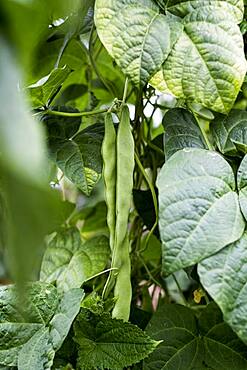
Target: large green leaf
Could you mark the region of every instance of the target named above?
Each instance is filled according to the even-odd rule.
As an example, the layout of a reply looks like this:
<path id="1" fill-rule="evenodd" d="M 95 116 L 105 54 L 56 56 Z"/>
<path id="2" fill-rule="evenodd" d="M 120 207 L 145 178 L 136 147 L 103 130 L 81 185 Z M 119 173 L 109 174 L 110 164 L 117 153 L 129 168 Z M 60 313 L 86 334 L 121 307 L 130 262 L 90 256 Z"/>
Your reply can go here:
<path id="1" fill-rule="evenodd" d="M 165 115 L 163 119 L 163 124 L 165 131 L 164 143 L 166 159 L 168 159 L 176 152 L 181 149 L 192 147 L 205 149 L 206 147 L 205 143 L 200 130 L 196 121 L 194 117 L 190 112 L 180 108 L 176 108 L 168 111 Z"/>
<path id="2" fill-rule="evenodd" d="M 228 112 L 232 107 L 243 82 L 246 71 L 246 63 L 241 32 L 237 24 L 243 16 L 243 1 L 177 1 L 166 4 L 167 10 L 166 15 L 160 13 L 158 6 L 152 0 L 115 0 L 96 0 L 95 23 L 102 42 L 110 54 L 116 61 L 124 72 L 137 84 L 143 84 L 151 80 L 150 84 L 162 91 L 172 93 L 177 97 L 198 103 L 213 110 L 224 113 Z M 158 67 L 163 62 L 162 68 Z M 165 35 L 161 39 L 160 34 Z"/>
<path id="3" fill-rule="evenodd" d="M 168 55 L 182 28 L 179 23 L 170 25 L 165 16 L 160 14 L 158 6 L 151 0 L 97 0 L 95 7 L 95 20 L 97 31 L 102 42 L 110 54 L 116 61 L 120 67 L 133 81 L 137 85 L 144 85 L 152 76 L 156 72 L 160 69 L 163 62 Z"/>
<path id="4" fill-rule="evenodd" d="M 235 180 L 233 172 L 229 164 L 217 153 L 206 150 L 193 148 L 179 151 L 172 156 L 164 165 L 158 177 L 159 201 L 159 222 L 161 239 L 163 244 L 162 248 L 163 258 L 163 273 L 167 275 L 182 268 L 192 265 L 213 254 L 232 242 L 240 238 L 244 230 L 245 224 L 241 214 L 237 195 L 235 191 Z"/>
<path id="5" fill-rule="evenodd" d="M 70 68 L 67 66 L 63 66 L 65 67 L 53 69 L 49 75 L 44 77 L 38 81 L 34 84 L 28 86 L 26 90 L 30 97 L 30 102 L 33 109 L 48 106 L 50 102 L 58 92 L 64 82 L 67 78 L 71 72 Z"/>
<path id="6" fill-rule="evenodd" d="M 49 332 L 49 328 L 43 327 L 33 335 L 33 337 L 27 342 L 24 345 L 20 351 L 18 358 L 18 370 L 50 370 L 52 365 L 55 352 L 52 346 L 50 339 Z"/>
<path id="7" fill-rule="evenodd" d="M 77 288 L 81 286 L 85 281 L 104 270 L 105 267 L 110 256 L 109 241 L 105 236 L 97 236 L 97 237 L 90 239 L 82 245 L 81 249 L 76 252 L 71 259 L 67 267 L 64 271 L 59 277 L 57 281 L 57 285 L 60 290 L 66 291 L 72 288 Z"/>
<path id="8" fill-rule="evenodd" d="M 246 71 L 246 63 L 243 51 L 243 43 L 242 36 L 238 27 L 228 12 L 218 7 L 212 5 L 198 8 L 193 11 L 184 17 L 182 21 L 184 29 L 182 34 L 174 46 L 163 66 L 163 77 L 169 90 L 177 97 L 186 99 L 203 105 L 208 108 L 219 112 L 226 113 L 231 109 L 241 87 Z M 151 82 L 157 89 L 155 78 Z"/>
<path id="9" fill-rule="evenodd" d="M 48 142 L 57 139 L 69 139 L 76 134 L 80 127 L 81 123 L 81 117 L 74 117 L 58 116 L 46 114 L 41 118 L 41 122 L 45 125 L 48 141 Z M 49 109 L 53 110 L 71 113 L 76 113 L 80 112 L 76 109 L 68 106 L 55 106 Z"/>
<path id="10" fill-rule="evenodd" d="M 84 296 L 84 292 L 80 289 L 72 289 L 63 295 L 61 300 L 56 311 L 56 313 L 50 323 L 50 336 L 53 347 L 56 351 L 60 348 L 68 334 L 71 326 L 76 316 L 79 312 L 81 306 L 81 302 Z"/>
<path id="11" fill-rule="evenodd" d="M 99 369 L 120 370 L 133 364 L 140 361 L 151 353 L 159 343 L 152 339 L 136 326 L 129 323 L 125 323 L 121 320 L 112 319 L 108 314 L 103 314 L 102 316 L 98 316 L 88 311 L 82 311 L 78 317 L 74 325 L 75 338 L 74 339 L 78 346 L 78 350 L 79 354 L 77 367 L 86 370 Z"/>
<path id="12" fill-rule="evenodd" d="M 0 292 L 0 365 L 11 366 L 17 365 L 17 358 L 20 350 L 40 329 L 44 328 L 54 314 L 58 303 L 58 298 L 56 288 L 48 284 L 35 283 L 35 284 L 29 286 L 27 298 L 27 301 L 23 307 L 23 301 L 18 300 L 17 292 L 15 286 L 1 287 Z"/>
<path id="13" fill-rule="evenodd" d="M 83 243 L 78 230 L 76 229 L 69 229 L 59 233 L 53 238 L 49 244 L 44 257 L 41 270 L 41 279 L 44 281 L 51 282 L 56 281 L 57 286 L 60 291 L 66 291 L 74 288 L 78 288 L 88 279 L 104 270 L 110 255 L 108 239 L 104 236 L 97 236 Z"/>
<path id="14" fill-rule="evenodd" d="M 75 252 L 81 249 L 83 243 L 81 239 L 80 234 L 77 228 L 69 228 L 67 229 L 61 230 L 54 235 L 48 243 L 46 251 L 43 258 L 40 274 L 40 280 L 49 283 L 55 282 L 63 271 L 65 270 Z"/>
<path id="15" fill-rule="evenodd" d="M 218 115 L 212 122 L 210 128 L 217 145 L 221 153 L 228 155 L 236 155 L 241 154 L 241 152 L 247 153 L 247 111 L 232 110 L 228 116 Z"/>
<path id="16" fill-rule="evenodd" d="M 203 261 L 199 264 L 198 271 L 202 284 L 222 310 L 225 320 L 245 343 L 247 343 L 247 307 L 246 303 L 247 291 L 246 287 L 247 267 L 247 232 L 238 241 L 230 245 L 215 255 Z"/>
<path id="17" fill-rule="evenodd" d="M 225 10 L 229 13 L 235 18 L 236 22 L 240 23 L 242 21 L 244 8 L 242 0 L 158 0 L 160 4 L 164 6 L 168 11 L 178 16 L 183 17 L 195 9 L 209 5 L 214 5 L 215 7 L 219 7 Z"/>
<path id="18" fill-rule="evenodd" d="M 246 348 L 227 325 L 223 322 L 219 309 L 212 303 L 203 311 L 198 321 L 191 309 L 186 307 L 172 304 L 174 305 L 162 305 L 154 315 L 147 327 L 147 333 L 156 340 L 163 340 L 156 350 L 144 361 L 144 370 L 200 370 L 204 369 L 219 370 L 243 370 L 247 369 L 247 362 L 245 352 Z"/>
<path id="19" fill-rule="evenodd" d="M 239 193 L 239 199 L 241 210 L 246 220 L 247 220 L 247 156 L 246 154 L 244 158 L 242 161 L 238 170 L 237 177 L 237 181 Z"/>
<path id="20" fill-rule="evenodd" d="M 31 323 L 15 323 L 5 321 L 7 322 L 0 322 L 0 366 L 17 366 L 17 362 L 18 354 L 23 345 L 29 341 L 32 337 L 39 329 L 43 327 L 43 324 Z"/>
<path id="21" fill-rule="evenodd" d="M 49 141 L 49 146 L 51 157 L 57 165 L 63 172 L 67 178 L 71 181 L 82 191 L 87 195 L 89 195 L 100 178 L 102 169 L 101 146 L 104 134 L 104 128 L 102 124 L 95 124 L 81 131 L 72 138 L 74 139 L 63 139 L 51 138 Z"/>
<path id="22" fill-rule="evenodd" d="M 26 370 L 41 369 L 50 369 L 55 353 L 61 346 L 70 329 L 75 317 L 78 313 L 80 309 L 80 304 L 84 294 L 81 289 L 74 289 L 59 297 L 57 290 L 53 285 L 40 282 L 36 282 L 28 285 L 25 300 L 17 295 L 18 291 L 15 286 L 11 286 L 1 287 L 0 292 L 0 366 L 17 366 L 18 362 L 18 369 Z"/>

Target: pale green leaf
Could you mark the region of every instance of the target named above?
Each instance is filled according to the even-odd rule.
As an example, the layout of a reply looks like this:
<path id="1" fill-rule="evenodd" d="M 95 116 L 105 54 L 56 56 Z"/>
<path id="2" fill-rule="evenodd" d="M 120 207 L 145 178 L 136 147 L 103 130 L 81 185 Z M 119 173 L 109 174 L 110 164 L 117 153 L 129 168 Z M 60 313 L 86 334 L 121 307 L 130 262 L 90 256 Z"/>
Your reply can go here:
<path id="1" fill-rule="evenodd" d="M 73 288 L 78 288 L 87 280 L 91 278 L 95 275 L 103 271 L 106 266 L 108 260 L 110 256 L 109 241 L 105 236 L 97 236 L 85 242 L 81 247 L 72 257 L 69 263 L 66 268 L 57 279 L 57 286 L 59 290 L 66 291 Z"/>
<path id="2" fill-rule="evenodd" d="M 97 31 L 102 42 L 110 54 L 116 61 L 125 74 L 129 76 L 136 85 L 143 85 L 160 69 L 163 62 L 169 54 L 173 44 L 181 31 L 181 27 L 178 23 L 170 26 L 165 16 L 160 14 L 158 6 L 151 0 L 96 0 L 95 13 L 95 20 Z"/>
<path id="3" fill-rule="evenodd" d="M 184 17 L 195 9 L 207 6 L 208 5 L 212 5 L 218 8 L 224 9 L 226 11 L 234 17 L 236 22 L 239 23 L 242 21 L 244 9 L 243 2 L 242 0 L 158 0 L 161 5 L 165 6 L 168 11 L 178 16 Z"/>
<path id="4" fill-rule="evenodd" d="M 77 344 L 79 355 L 77 364 L 79 368 L 86 370 L 99 369 L 120 370 L 140 361 L 149 355 L 156 347 L 159 343 L 148 336 L 138 327 L 120 320 L 112 319 L 109 315 L 105 314 L 98 316 L 88 311 L 82 311 L 78 317 L 74 325 L 75 338 L 74 339 Z"/>
<path id="5" fill-rule="evenodd" d="M 43 327 L 43 324 L 32 323 L 28 323 L 22 322 L 24 323 L 8 322 L 0 322 L 0 366 L 17 366 L 18 353 L 24 344 L 28 342 L 37 331 Z"/>
<path id="6" fill-rule="evenodd" d="M 147 333 L 157 340 L 163 340 L 156 350 L 144 361 L 144 370 L 201 370 L 205 369 L 222 370 L 245 370 L 247 366 L 246 354 L 244 352 L 246 348 L 228 326 L 224 323 L 220 312 L 216 305 L 212 303 L 203 310 L 198 321 L 192 310 L 186 307 L 177 305 L 162 305 L 154 315 L 147 327 Z"/>
<path id="7" fill-rule="evenodd" d="M 49 329 L 45 327 L 37 331 L 29 341 L 25 343 L 20 352 L 18 358 L 18 370 L 50 370 L 52 365 L 54 356 L 55 356 L 55 352 L 53 348 L 50 340 Z"/>
<path id="8" fill-rule="evenodd" d="M 243 51 L 243 41 L 241 33 L 231 16 L 223 9 L 211 5 L 198 8 L 184 17 L 182 22 L 184 29 L 182 34 L 179 38 L 163 65 L 163 77 L 170 91 L 178 98 L 184 98 L 189 101 L 201 104 L 205 107 L 219 112 L 226 113 L 231 109 L 243 82 L 246 71 L 246 63 Z"/>
<path id="9" fill-rule="evenodd" d="M 239 193 L 239 199 L 241 210 L 246 220 L 247 220 L 247 156 L 246 154 L 244 158 L 242 161 L 238 170 L 237 176 L 237 180 Z"/>
<path id="10" fill-rule="evenodd" d="M 60 348 L 68 334 L 71 326 L 77 314 L 79 313 L 81 302 L 84 296 L 84 292 L 80 289 L 72 289 L 64 294 L 62 297 L 55 314 L 50 323 L 50 336 L 53 347 L 56 352 Z"/>
<path id="11" fill-rule="evenodd" d="M 241 214 L 237 195 L 235 191 L 235 179 L 232 169 L 222 156 L 215 152 L 195 148 L 178 151 L 164 165 L 158 177 L 159 201 L 159 221 L 163 258 L 163 273 L 167 275 L 182 268 L 192 265 L 213 254 L 232 242 L 240 238 L 244 230 L 245 224 Z"/>
<path id="12" fill-rule="evenodd" d="M 49 283 L 55 282 L 63 271 L 65 270 L 75 252 L 81 249 L 83 243 L 81 239 L 80 234 L 77 228 L 70 228 L 58 231 L 49 241 L 43 259 L 40 274 L 40 280 Z"/>
<path id="13" fill-rule="evenodd" d="M 163 124 L 165 131 L 165 135 L 164 142 L 166 159 L 168 159 L 176 152 L 181 149 L 191 147 L 200 148 L 204 149 L 206 146 L 200 130 L 196 121 L 194 117 L 190 112 L 180 108 L 176 108 L 168 111 L 165 115 L 163 119 Z"/>
<path id="14" fill-rule="evenodd" d="M 165 4 L 161 7 L 168 9 L 162 15 L 159 8 L 152 0 L 115 0 L 96 0 L 95 24 L 102 42 L 110 54 L 116 61 L 125 74 L 129 76 L 135 84 L 144 84 L 149 81 L 156 88 L 162 91 L 171 93 L 178 98 L 182 98 L 218 112 L 227 113 L 232 107 L 243 82 L 247 67 L 244 52 L 242 35 L 237 24 L 243 16 L 243 3 L 236 0 L 222 1 L 177 1 Z M 161 33 L 164 37 L 160 37 Z M 162 64 L 162 68 L 158 67 Z"/>
<path id="15" fill-rule="evenodd" d="M 44 77 L 35 83 L 27 87 L 26 91 L 30 98 L 30 103 L 33 109 L 48 106 L 50 102 L 58 92 L 64 82 L 67 78 L 71 72 L 71 69 L 67 66 L 63 66 L 65 67 L 53 69 L 49 75 Z"/>
<path id="16" fill-rule="evenodd" d="M 1 102 L 0 117 L 0 136 L 1 160 L 9 169 L 16 173 L 22 178 L 27 178 L 33 182 L 44 184 L 44 179 L 46 179 L 46 174 L 45 169 L 47 165 L 46 158 L 46 151 L 43 131 L 39 125 L 32 118 L 28 111 L 28 107 L 25 103 L 23 96 L 18 90 L 18 85 L 20 78 L 17 68 L 14 64 L 12 56 L 8 47 L 4 40 L 0 37 L 0 47 L 1 51 L 0 56 L 0 98 Z"/>
<path id="17" fill-rule="evenodd" d="M 230 245 L 215 255 L 203 261 L 199 264 L 198 271 L 202 284 L 222 310 L 225 320 L 245 343 L 247 343 L 247 317 L 246 313 L 247 309 L 246 299 L 247 293 L 246 287 L 247 265 L 247 234 L 245 233 L 238 241 Z"/>
<path id="18" fill-rule="evenodd" d="M 110 255 L 108 239 L 104 236 L 98 236 L 88 240 L 86 242 L 82 242 L 79 231 L 75 228 L 72 228 L 56 234 L 49 244 L 45 253 L 42 264 L 40 277 L 42 281 L 51 282 L 56 282 L 57 286 L 60 291 L 67 291 L 73 288 L 78 288 L 88 279 L 104 270 Z"/>
<path id="19" fill-rule="evenodd" d="M 12 285 L 0 288 L 0 365 L 11 366 L 16 366 L 19 353 L 23 346 L 25 346 L 36 334 L 40 329 L 42 330 L 52 317 L 57 307 L 58 301 L 58 295 L 55 287 L 49 284 L 36 282 L 28 286 L 27 296 L 25 300 L 18 299 L 16 287 Z M 31 368 L 25 368 L 25 370 L 31 370 Z"/>
<path id="20" fill-rule="evenodd" d="M 216 117 L 211 123 L 210 128 L 216 143 L 221 153 L 234 156 L 238 155 L 242 153 L 247 153 L 247 112 L 238 110 L 232 110 L 228 116 L 218 115 Z"/>

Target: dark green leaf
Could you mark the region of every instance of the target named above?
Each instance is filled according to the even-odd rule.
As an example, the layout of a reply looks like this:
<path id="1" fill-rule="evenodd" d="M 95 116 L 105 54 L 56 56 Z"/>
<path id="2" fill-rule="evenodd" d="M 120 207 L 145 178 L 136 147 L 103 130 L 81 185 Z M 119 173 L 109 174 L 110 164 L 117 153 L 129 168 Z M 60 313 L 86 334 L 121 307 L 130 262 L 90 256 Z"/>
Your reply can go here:
<path id="1" fill-rule="evenodd" d="M 140 361 L 151 353 L 159 343 L 149 337 L 138 327 L 128 323 L 125 323 L 121 320 L 112 319 L 107 315 L 97 316 L 87 311 L 83 311 L 78 317 L 74 325 L 75 337 L 76 344 L 77 342 L 79 354 L 77 366 L 86 370 L 99 369 L 122 370 L 123 367 L 126 367 Z"/>
<path id="2" fill-rule="evenodd" d="M 218 115 L 211 123 L 211 131 L 218 147 L 221 153 L 232 156 L 239 155 L 247 153 L 247 111 L 232 110 L 228 116 Z"/>
<path id="3" fill-rule="evenodd" d="M 195 370 L 209 369 L 220 370 L 245 370 L 247 367 L 247 361 L 242 353 L 243 345 L 227 325 L 223 321 L 220 313 L 217 307 L 213 304 L 208 306 L 202 313 L 198 322 L 192 310 L 183 306 L 175 305 L 164 305 L 163 303 L 154 315 L 147 327 L 147 333 L 157 340 L 164 340 L 159 346 L 144 362 L 144 369 L 147 370 Z"/>
<path id="4" fill-rule="evenodd" d="M 58 116 L 46 114 L 40 119 L 46 128 L 47 132 L 48 142 L 57 139 L 69 139 L 76 134 L 79 129 L 81 122 L 81 117 L 72 117 Z M 52 110 L 72 113 L 76 113 L 79 111 L 71 107 L 61 106 L 55 106 L 50 109 Z"/>
<path id="5" fill-rule="evenodd" d="M 71 72 L 71 69 L 67 66 L 63 66 L 65 67 L 53 69 L 49 75 L 44 77 L 38 81 L 34 84 L 28 86 L 26 90 L 30 98 L 30 102 L 33 109 L 48 106 L 51 101 L 58 92 L 64 82 L 67 78 Z"/>
<path id="6" fill-rule="evenodd" d="M 168 111 L 165 115 L 163 119 L 163 125 L 165 129 L 165 138 L 164 136 L 165 144 L 165 151 L 166 159 L 169 159 L 173 154 L 179 150 L 186 148 L 200 148 L 204 149 L 206 146 L 199 127 L 196 120 L 192 114 L 184 109 L 179 108 L 175 108 Z"/>
<path id="7" fill-rule="evenodd" d="M 93 188 L 100 178 L 102 169 L 101 146 L 104 134 L 104 128 L 102 124 L 96 124 L 86 128 L 73 137 L 73 140 L 65 140 L 51 139 L 49 143 L 51 155 L 52 158 L 57 165 L 63 172 L 68 179 L 87 195 L 90 195 Z"/>

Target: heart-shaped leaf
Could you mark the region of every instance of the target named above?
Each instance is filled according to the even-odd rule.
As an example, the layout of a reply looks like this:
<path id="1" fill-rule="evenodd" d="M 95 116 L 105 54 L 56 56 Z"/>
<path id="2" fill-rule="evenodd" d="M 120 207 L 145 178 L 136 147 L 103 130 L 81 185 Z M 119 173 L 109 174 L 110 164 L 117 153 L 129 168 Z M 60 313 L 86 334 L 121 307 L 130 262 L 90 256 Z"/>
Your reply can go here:
<path id="1" fill-rule="evenodd" d="M 206 259 L 199 264 L 198 269 L 199 276 L 202 283 L 205 288 L 222 310 L 225 320 L 245 343 L 247 343 L 247 288 L 246 284 L 247 274 L 247 233 L 245 233 L 239 240 L 225 248 L 216 254 Z"/>
<path id="2" fill-rule="evenodd" d="M 206 146 L 200 130 L 196 121 L 194 117 L 190 112 L 180 108 L 176 108 L 168 111 L 165 115 L 163 119 L 163 124 L 165 131 L 165 151 L 166 159 L 168 159 L 177 151 L 182 149 L 192 147 L 206 149 Z"/>
<path id="3" fill-rule="evenodd" d="M 97 27 L 97 31 L 101 40 L 108 51 L 120 67 L 132 80 L 137 86 L 143 85 L 160 69 L 162 64 L 167 57 L 171 49 L 173 44 L 182 30 L 181 26 L 178 22 L 170 25 L 164 14 L 160 14 L 159 7 L 151 0 L 97 0 L 95 8 L 95 22 Z"/>
<path id="4" fill-rule="evenodd" d="M 218 115 L 211 123 L 210 128 L 216 143 L 221 153 L 228 155 L 238 155 L 242 153 L 247 154 L 247 112 L 238 110 L 232 110 L 228 116 Z"/>
<path id="5" fill-rule="evenodd" d="M 167 275 L 182 268 L 192 265 L 213 254 L 232 242 L 240 238 L 244 230 L 245 224 L 240 211 L 238 196 L 235 191 L 235 179 L 232 169 L 222 156 L 215 152 L 196 148 L 181 150 L 174 154 L 164 165 L 158 177 L 159 201 L 159 224 L 162 243 L 163 263 L 163 273 Z"/>
<path id="6" fill-rule="evenodd" d="M 155 339 L 163 341 L 157 348 L 148 358 L 144 360 L 144 370 L 172 370 L 176 369 L 187 370 L 202 370 L 206 369 L 219 370 L 244 370 L 247 366 L 246 353 L 245 355 L 246 348 L 237 337 L 227 324 L 223 323 L 221 312 L 213 302 L 203 310 L 198 320 L 192 310 L 186 307 L 178 305 L 161 305 L 152 318 L 146 329 L 148 334 Z"/>
<path id="7" fill-rule="evenodd" d="M 40 277 L 43 281 L 50 282 L 54 282 L 55 280 L 59 291 L 67 291 L 73 288 L 78 288 L 88 279 L 104 270 L 110 255 L 109 242 L 105 236 L 98 236 L 83 242 L 81 239 L 79 231 L 75 228 L 71 228 L 56 234 L 49 244 L 45 253 L 42 264 Z"/>

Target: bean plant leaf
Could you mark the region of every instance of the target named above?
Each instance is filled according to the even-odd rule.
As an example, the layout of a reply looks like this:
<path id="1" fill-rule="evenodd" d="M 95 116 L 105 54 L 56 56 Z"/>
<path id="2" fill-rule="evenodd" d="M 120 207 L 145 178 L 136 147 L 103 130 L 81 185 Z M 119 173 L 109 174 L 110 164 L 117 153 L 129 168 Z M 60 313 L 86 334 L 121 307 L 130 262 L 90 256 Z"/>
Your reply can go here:
<path id="1" fill-rule="evenodd" d="M 49 330 L 47 327 L 43 327 L 33 335 L 33 336 L 29 341 L 25 343 L 20 352 L 18 358 L 18 370 L 49 370 L 53 362 L 53 359 L 55 355 L 55 352 L 50 341 Z"/>
<path id="2" fill-rule="evenodd" d="M 165 153 L 166 159 L 169 159 L 173 154 L 179 150 L 190 147 L 206 149 L 206 146 L 200 130 L 196 121 L 192 113 L 181 108 L 175 108 L 168 111 L 165 115 L 163 119 L 163 125 L 165 130 L 164 143 Z"/>
<path id="3" fill-rule="evenodd" d="M 95 275 L 103 271 L 106 266 L 108 260 L 110 256 L 109 241 L 105 236 L 97 236 L 85 242 L 82 246 L 72 257 L 67 267 L 64 271 L 59 277 L 57 281 L 57 285 L 59 290 L 67 291 L 73 288 L 78 288 L 87 280 L 91 278 Z"/>
<path id="4" fill-rule="evenodd" d="M 182 28 L 179 23 L 170 24 L 164 15 L 160 14 L 159 7 L 151 0 L 117 0 L 113 2 L 112 0 L 97 0 L 95 8 L 95 20 L 97 31 L 102 42 L 110 54 L 116 61 L 120 67 L 132 80 L 137 85 L 144 85 L 152 76 L 156 72 L 160 69 L 162 64 L 167 57 Z M 159 36 L 164 34 L 164 38 Z"/>
<path id="5" fill-rule="evenodd" d="M 80 289 L 72 289 L 65 293 L 62 298 L 57 308 L 56 313 L 50 323 L 50 334 L 51 340 L 53 347 L 56 351 L 60 348 L 68 334 L 71 326 L 77 314 L 79 313 L 81 302 L 84 296 L 84 292 Z"/>
<path id="6" fill-rule="evenodd" d="M 224 319 L 245 343 L 247 343 L 247 319 L 246 312 L 247 308 L 246 303 L 246 297 L 247 293 L 246 286 L 247 260 L 247 232 L 241 238 L 213 256 L 201 262 L 198 267 L 198 272 L 202 283 L 205 288 L 219 306 L 224 314 Z"/>
<path id="7" fill-rule="evenodd" d="M 50 284 L 40 282 L 36 282 L 28 285 L 25 300 L 19 296 L 16 287 L 12 285 L 0 288 L 0 366 L 18 366 L 18 369 L 25 370 L 42 369 L 50 369 L 56 351 L 61 347 L 80 308 L 81 301 L 84 295 L 82 289 L 74 289 L 60 296 L 54 286 Z"/>
<path id="8" fill-rule="evenodd" d="M 96 124 L 86 128 L 75 135 L 74 135 L 72 139 L 57 139 L 57 138 L 49 140 L 50 155 L 53 160 L 69 180 L 73 183 L 83 192 L 89 196 L 94 187 L 101 177 L 102 167 L 101 146 L 104 134 L 104 128 L 102 124 Z"/>
<path id="9" fill-rule="evenodd" d="M 234 17 L 236 22 L 239 23 L 242 21 L 244 9 L 243 2 L 242 0 L 167 0 L 158 0 L 160 4 L 164 6 L 168 11 L 178 16 L 183 17 L 195 9 L 204 7 L 208 5 L 213 5 L 218 8 L 219 7 L 225 10 Z"/>
<path id="10" fill-rule="evenodd" d="M 31 104 L 34 109 L 42 107 L 47 106 L 51 100 L 58 92 L 64 82 L 67 78 L 71 72 L 71 70 L 67 65 L 61 68 L 57 68 L 51 71 L 49 75 L 44 77 L 35 83 L 27 87 L 26 90 L 29 95 Z"/>
<path id="11" fill-rule="evenodd" d="M 69 139 L 76 134 L 80 127 L 81 123 L 81 117 L 74 117 L 58 116 L 46 114 L 41 118 L 41 121 L 45 127 L 47 132 L 48 144 L 50 140 L 61 139 Z M 61 112 L 72 113 L 76 113 L 80 112 L 76 109 L 68 106 L 54 106 L 49 109 Z"/>
<path id="12" fill-rule="evenodd" d="M 78 347 L 78 357 L 77 366 L 85 370 L 100 369 L 120 370 L 140 361 L 149 355 L 155 349 L 159 342 L 152 339 L 136 326 L 129 323 L 125 323 L 121 320 L 112 319 L 109 315 L 105 314 L 98 316 L 88 311 L 82 311 L 77 318 L 74 325 L 75 338 L 74 339 Z"/>
<path id="13" fill-rule="evenodd" d="M 234 156 L 238 155 L 242 153 L 247 154 L 247 112 L 238 110 L 232 110 L 228 116 L 218 115 L 216 117 L 211 123 L 210 128 L 214 139 L 221 153 L 228 155 Z"/>
<path id="14" fill-rule="evenodd" d="M 163 273 L 167 275 L 177 270 L 194 264 L 211 255 L 240 238 L 244 231 L 245 223 L 240 211 L 238 196 L 235 191 L 235 180 L 233 172 L 229 164 L 218 153 L 196 148 L 180 150 L 172 156 L 165 164 L 160 173 L 157 181 L 159 192 L 159 224 L 162 243 L 163 265 Z"/>
<path id="15" fill-rule="evenodd" d="M 47 248 L 44 255 L 41 267 L 40 276 L 40 280 L 48 283 L 52 283 L 56 281 L 60 275 L 66 268 L 75 252 L 79 250 L 82 246 L 83 242 L 81 238 L 80 234 L 77 228 L 73 227 L 67 229 L 63 229 L 55 233 L 48 243 Z"/>
<path id="16" fill-rule="evenodd" d="M 163 65 L 163 76 L 168 88 L 176 97 L 181 98 L 201 104 L 207 108 L 214 110 L 218 112 L 226 113 L 231 109 L 234 102 L 241 87 L 246 71 L 246 62 L 243 53 L 243 42 L 241 33 L 237 25 L 227 11 L 216 6 L 212 5 L 210 6 L 200 7 L 194 10 L 183 18 L 183 32 Z"/>
<path id="17" fill-rule="evenodd" d="M 60 291 L 67 291 L 73 288 L 78 288 L 88 279 L 104 270 L 110 255 L 109 242 L 105 236 L 98 236 L 83 242 L 81 239 L 79 231 L 75 228 L 71 228 L 56 235 L 49 244 L 44 257 L 41 269 L 41 280 L 48 282 L 52 282 L 56 281 L 57 286 Z"/>
<path id="18" fill-rule="evenodd" d="M 237 175 L 237 179 L 239 194 L 239 199 L 241 210 L 246 220 L 247 220 L 247 156 L 246 154 L 240 165 Z"/>
<path id="19" fill-rule="evenodd" d="M 221 313 L 215 304 L 211 304 L 204 309 L 198 321 L 192 310 L 186 307 L 178 305 L 167 305 L 163 304 L 154 315 L 147 327 L 147 334 L 157 340 L 163 340 L 156 350 L 144 361 L 144 370 L 166 370 L 181 369 L 192 370 L 196 369 L 231 370 L 242 370 L 246 369 L 247 361 L 244 354 L 245 348 L 241 342 L 228 326 L 223 322 Z"/>
<path id="20" fill-rule="evenodd" d="M 35 323 L 15 322 L 2 322 L 1 320 L 0 325 L 0 366 L 17 366 L 18 353 L 24 344 L 28 342 L 37 331 L 43 327 L 43 325 Z"/>
<path id="21" fill-rule="evenodd" d="M 171 93 L 177 97 L 200 104 L 205 107 L 219 112 L 226 113 L 231 109 L 243 82 L 247 67 L 243 49 L 243 40 L 238 24 L 243 16 L 243 3 L 235 0 L 225 1 L 176 1 L 165 3 L 166 14 L 161 14 L 159 7 L 154 1 L 148 0 L 115 0 L 96 0 L 95 22 L 100 39 L 110 54 L 116 61 L 124 72 L 138 85 L 142 85 L 149 81 L 156 88 L 162 91 Z M 160 34 L 165 35 L 161 39 Z"/>
<path id="22" fill-rule="evenodd" d="M 18 300 L 15 286 L 9 285 L 11 286 L 1 287 L 0 292 L 0 365 L 11 366 L 16 366 L 19 352 L 24 345 L 29 342 L 32 338 L 40 329 L 44 328 L 55 312 L 58 301 L 58 297 L 56 292 L 56 288 L 49 284 L 36 283 L 29 286 L 28 291 L 28 301 L 24 303 L 23 301 Z"/>

